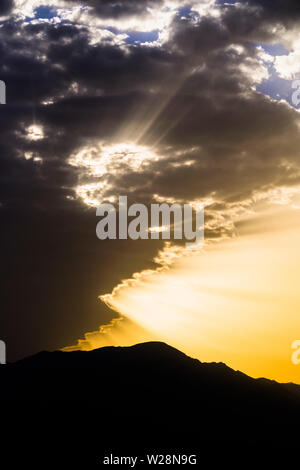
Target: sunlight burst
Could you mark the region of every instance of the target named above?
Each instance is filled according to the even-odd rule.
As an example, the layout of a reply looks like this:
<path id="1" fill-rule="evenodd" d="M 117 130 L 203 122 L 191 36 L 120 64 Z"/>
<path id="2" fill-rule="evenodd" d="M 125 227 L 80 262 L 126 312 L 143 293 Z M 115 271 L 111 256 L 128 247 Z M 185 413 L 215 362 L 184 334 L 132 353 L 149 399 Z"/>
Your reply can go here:
<path id="1" fill-rule="evenodd" d="M 144 146 L 136 145 L 132 143 L 126 143 L 122 144 L 108 145 L 101 144 L 83 148 L 77 153 L 72 155 L 69 161 L 69 163 L 73 166 L 85 169 L 88 175 L 97 176 L 103 176 L 107 173 L 116 174 L 124 168 L 130 169 L 137 172 L 141 171 L 143 167 L 149 164 L 149 162 L 158 160 L 158 156 L 148 148 Z"/>
<path id="2" fill-rule="evenodd" d="M 40 140 L 44 138 L 44 132 L 42 126 L 34 125 L 30 125 L 32 126 L 27 127 L 26 131 L 27 133 L 27 139 L 32 141 L 36 141 Z"/>

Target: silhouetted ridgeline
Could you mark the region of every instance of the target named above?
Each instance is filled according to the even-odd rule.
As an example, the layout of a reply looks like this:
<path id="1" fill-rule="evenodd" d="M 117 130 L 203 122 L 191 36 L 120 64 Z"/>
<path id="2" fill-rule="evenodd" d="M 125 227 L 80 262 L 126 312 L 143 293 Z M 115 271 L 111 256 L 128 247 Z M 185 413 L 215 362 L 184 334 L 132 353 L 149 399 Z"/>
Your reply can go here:
<path id="1" fill-rule="evenodd" d="M 10 455 L 24 463 L 24 459 L 29 457 L 32 467 L 39 452 L 55 460 L 60 450 L 59 462 L 67 464 L 82 462 L 90 467 L 99 468 L 99 457 L 113 451 L 118 455 L 138 455 L 145 451 L 169 451 L 197 453 L 203 459 L 228 461 L 233 464 L 240 462 L 241 456 L 248 461 L 263 453 L 268 462 L 273 458 L 279 459 L 279 454 L 286 457 L 298 447 L 299 438 L 298 429 L 300 421 L 300 386 L 289 384 L 285 385 L 264 379 L 255 380 L 220 363 L 202 363 L 163 343 L 152 342 L 129 347 L 107 347 L 89 352 L 44 352 L 10 365 L 0 367 L 2 419 L 5 424 L 7 441 L 21 451 Z"/>

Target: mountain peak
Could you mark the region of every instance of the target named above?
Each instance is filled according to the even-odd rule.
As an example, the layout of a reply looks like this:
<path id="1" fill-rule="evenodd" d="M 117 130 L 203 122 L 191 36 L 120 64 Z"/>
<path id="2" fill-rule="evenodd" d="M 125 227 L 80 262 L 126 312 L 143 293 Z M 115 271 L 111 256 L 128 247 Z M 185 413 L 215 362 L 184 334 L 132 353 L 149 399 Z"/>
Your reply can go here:
<path id="1" fill-rule="evenodd" d="M 152 442 L 153 448 L 157 451 L 155 438 L 159 434 L 163 443 L 177 449 L 206 442 L 214 449 L 223 445 L 225 450 L 234 442 L 251 442 L 251 453 L 253 449 L 253 441 L 265 443 L 266 438 L 277 439 L 280 432 L 283 442 L 291 422 L 300 422 L 300 387 L 293 384 L 283 385 L 272 381 L 254 379 L 240 372 L 232 370 L 223 363 L 203 363 L 162 342 L 147 342 L 128 347 L 105 347 L 87 352 L 80 351 L 68 352 L 57 351 L 40 353 L 13 364 L 8 364 L 0 370 L 1 389 L 0 398 L 11 422 L 11 414 L 16 413 L 16 421 L 23 412 L 22 422 L 29 423 L 33 416 L 48 423 L 54 418 L 51 437 L 63 419 L 65 427 L 72 422 L 70 443 L 78 438 L 79 448 L 85 435 L 87 450 L 92 440 L 98 446 L 98 433 L 93 433 L 95 421 L 99 423 L 107 436 L 107 448 L 117 441 L 121 446 L 125 440 L 129 449 L 130 443 L 140 440 L 142 448 Z M 61 441 L 64 442 L 66 434 L 63 426 Z M 78 433 L 78 429 L 83 429 L 84 433 Z M 197 428 L 196 434 L 190 430 Z"/>

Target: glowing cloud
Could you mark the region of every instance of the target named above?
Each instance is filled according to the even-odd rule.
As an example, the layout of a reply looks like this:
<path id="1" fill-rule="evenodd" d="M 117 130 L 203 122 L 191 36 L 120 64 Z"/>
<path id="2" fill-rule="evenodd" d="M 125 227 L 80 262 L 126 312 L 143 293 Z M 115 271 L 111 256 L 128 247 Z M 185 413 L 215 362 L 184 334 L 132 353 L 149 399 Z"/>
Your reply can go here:
<path id="1" fill-rule="evenodd" d="M 159 158 L 157 154 L 145 146 L 137 145 L 133 143 L 122 143 L 111 145 L 107 145 L 100 143 L 97 145 L 86 147 L 70 157 L 69 164 L 80 169 L 82 174 L 79 177 L 79 183 L 75 190 L 77 197 L 81 198 L 85 204 L 96 208 L 105 198 L 112 203 L 114 199 L 111 195 L 107 195 L 108 191 L 113 189 L 108 180 L 113 176 L 117 176 L 129 172 L 142 173 L 151 162 L 158 161 Z M 84 184 L 80 184 L 81 179 L 86 180 L 88 177 L 91 181 Z"/>
<path id="2" fill-rule="evenodd" d="M 107 145 L 100 143 L 99 145 L 83 148 L 77 153 L 71 156 L 69 163 L 73 166 L 82 168 L 86 171 L 88 175 L 95 176 L 102 176 L 109 172 L 111 174 L 117 174 L 121 167 L 125 167 L 137 172 L 142 170 L 145 165 L 149 164 L 150 161 L 158 161 L 158 156 L 148 148 L 144 146 L 136 145 L 132 143 L 124 143 L 112 145 Z"/>
<path id="3" fill-rule="evenodd" d="M 28 140 L 35 141 L 42 140 L 44 137 L 44 133 L 43 128 L 42 126 L 34 125 L 30 125 L 26 130 L 26 136 Z"/>

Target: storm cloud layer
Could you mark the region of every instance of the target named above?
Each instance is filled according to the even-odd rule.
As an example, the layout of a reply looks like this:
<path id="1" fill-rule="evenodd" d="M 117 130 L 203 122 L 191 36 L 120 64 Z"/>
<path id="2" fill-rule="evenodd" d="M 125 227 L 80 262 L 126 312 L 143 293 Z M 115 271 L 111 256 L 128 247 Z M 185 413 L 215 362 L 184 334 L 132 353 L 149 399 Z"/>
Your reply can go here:
<path id="1" fill-rule="evenodd" d="M 233 220 L 247 212 L 258 200 L 275 198 L 284 191 L 285 197 L 292 200 L 300 183 L 300 140 L 299 113 L 291 104 L 290 95 L 280 95 L 279 82 L 287 88 L 290 81 L 280 78 L 289 65 L 294 78 L 299 77 L 289 54 L 298 54 L 300 46 L 290 35 L 300 30 L 299 2 L 253 0 L 236 4 L 210 1 L 184 2 L 156 0 L 98 1 L 1 1 L 0 56 L 0 77 L 7 85 L 7 105 L 0 107 L 0 142 L 1 280 L 3 291 L 1 302 L 1 338 L 6 339 L 12 359 L 45 348 L 61 347 L 110 319 L 113 314 L 96 299 L 133 272 L 153 265 L 152 260 L 163 242 L 99 242 L 95 235 L 95 206 L 125 193 L 132 200 L 148 204 L 157 200 L 204 201 L 206 205 L 207 239 L 230 236 L 234 229 Z"/>

